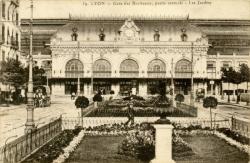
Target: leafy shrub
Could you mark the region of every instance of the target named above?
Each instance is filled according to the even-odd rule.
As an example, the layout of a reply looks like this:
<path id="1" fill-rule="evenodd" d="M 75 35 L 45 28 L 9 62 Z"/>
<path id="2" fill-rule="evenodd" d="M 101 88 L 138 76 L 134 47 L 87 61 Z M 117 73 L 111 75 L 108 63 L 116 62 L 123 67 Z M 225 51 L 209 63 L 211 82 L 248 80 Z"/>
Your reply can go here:
<path id="1" fill-rule="evenodd" d="M 216 107 L 218 104 L 218 102 L 216 98 L 212 96 L 208 96 L 210 97 L 206 97 L 203 101 L 203 107 L 208 108 L 216 108 Z"/>
<path id="2" fill-rule="evenodd" d="M 96 94 L 94 95 L 93 100 L 95 102 L 102 102 L 103 99 L 102 98 L 101 94 L 97 93 L 99 94 Z"/>
<path id="3" fill-rule="evenodd" d="M 180 94 L 178 94 L 175 96 L 175 100 L 181 103 L 182 102 L 184 102 L 184 95 Z"/>
<path id="4" fill-rule="evenodd" d="M 76 100 L 75 99 L 75 104 L 76 108 L 85 108 L 89 106 L 89 102 L 88 98 L 87 98 L 84 96 L 78 96 Z"/>

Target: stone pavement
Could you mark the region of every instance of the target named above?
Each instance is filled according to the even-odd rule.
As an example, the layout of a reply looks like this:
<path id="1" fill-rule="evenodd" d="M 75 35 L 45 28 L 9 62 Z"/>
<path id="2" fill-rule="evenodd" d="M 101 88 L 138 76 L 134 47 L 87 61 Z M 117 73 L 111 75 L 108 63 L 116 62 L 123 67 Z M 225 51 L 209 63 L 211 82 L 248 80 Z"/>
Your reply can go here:
<path id="1" fill-rule="evenodd" d="M 237 105 L 236 101 L 230 101 L 230 102 L 229 104 L 227 100 L 219 100 L 219 102 L 220 104 L 229 105 L 241 107 L 248 109 L 250 109 L 250 105 L 246 105 L 246 102 L 239 102 Z"/>
<path id="2" fill-rule="evenodd" d="M 16 135 L 21 137 L 24 133 L 26 118 L 27 116 L 26 105 L 22 104 L 23 105 L 11 105 L 8 107 L 0 107 L 0 148 L 3 144 L 4 145 L 6 138 Z M 70 96 L 52 96 L 52 103 L 50 107 L 36 108 L 34 110 L 34 117 L 35 125 L 39 127 L 40 127 L 46 124 L 59 117 L 61 116 L 59 115 L 70 117 L 78 117 L 80 112 L 80 109 L 76 109 L 75 105 L 74 104 L 74 100 L 71 100 Z"/>

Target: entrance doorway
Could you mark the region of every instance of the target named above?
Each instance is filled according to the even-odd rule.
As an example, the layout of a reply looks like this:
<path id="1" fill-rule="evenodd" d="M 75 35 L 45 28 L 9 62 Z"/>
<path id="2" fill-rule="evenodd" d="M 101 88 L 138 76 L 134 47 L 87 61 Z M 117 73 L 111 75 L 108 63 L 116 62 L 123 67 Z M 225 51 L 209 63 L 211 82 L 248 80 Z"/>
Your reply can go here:
<path id="1" fill-rule="evenodd" d="M 147 86 L 147 93 L 150 94 L 155 95 L 153 94 L 158 94 L 162 93 L 165 94 L 166 92 L 166 82 L 165 82 L 162 80 L 150 80 L 152 81 L 148 81 Z"/>
<path id="2" fill-rule="evenodd" d="M 191 90 L 191 81 L 188 79 L 182 79 L 178 80 L 175 80 L 175 94 L 178 94 L 189 95 Z"/>
<path id="3" fill-rule="evenodd" d="M 73 80 L 75 81 L 66 81 L 65 84 L 65 94 L 71 94 L 73 92 L 77 93 L 77 80 Z M 80 93 L 82 94 L 84 91 L 84 85 L 82 81 L 80 81 Z"/>
<path id="4" fill-rule="evenodd" d="M 126 96 L 130 95 L 130 94 L 132 90 L 132 88 L 135 88 L 136 90 L 136 94 L 138 94 L 139 89 L 139 85 L 137 81 L 135 80 L 123 80 L 125 81 L 121 81 L 120 84 L 120 94 Z"/>
<path id="5" fill-rule="evenodd" d="M 102 94 L 106 95 L 104 94 L 109 94 L 111 90 L 111 83 L 106 81 L 94 81 L 94 87 L 93 88 L 95 92 L 99 92 L 99 90 Z"/>

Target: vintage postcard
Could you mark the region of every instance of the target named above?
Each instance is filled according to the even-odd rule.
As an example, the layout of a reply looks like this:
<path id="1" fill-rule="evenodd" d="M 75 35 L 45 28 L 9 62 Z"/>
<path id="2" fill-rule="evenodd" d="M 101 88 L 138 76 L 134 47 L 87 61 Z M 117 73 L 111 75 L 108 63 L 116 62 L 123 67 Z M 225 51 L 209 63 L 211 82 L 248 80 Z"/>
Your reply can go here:
<path id="1" fill-rule="evenodd" d="M 249 163 L 250 159 L 250 6 L 250 0 L 85 0 L 0 0 L 0 162 L 7 163 L 105 163 L 185 163 L 215 163 Z"/>

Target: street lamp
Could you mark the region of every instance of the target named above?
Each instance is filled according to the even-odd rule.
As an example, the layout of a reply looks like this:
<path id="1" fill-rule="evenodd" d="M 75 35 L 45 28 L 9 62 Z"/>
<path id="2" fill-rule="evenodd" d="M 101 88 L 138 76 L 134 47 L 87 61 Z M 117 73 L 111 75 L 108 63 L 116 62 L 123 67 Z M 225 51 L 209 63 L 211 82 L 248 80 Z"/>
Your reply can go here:
<path id="1" fill-rule="evenodd" d="M 33 76 L 32 71 L 33 67 L 32 62 L 32 49 L 33 33 L 32 29 L 33 17 L 33 0 L 31 0 L 31 6 L 30 4 L 31 10 L 30 27 L 30 46 L 29 63 L 29 77 L 28 84 L 27 101 L 27 119 L 25 125 L 25 133 L 29 133 L 29 131 L 31 131 L 35 129 L 34 116 L 34 108 L 33 91 Z"/>
<path id="2" fill-rule="evenodd" d="M 174 93 L 175 89 L 174 91 L 174 79 L 173 78 L 174 68 L 173 64 L 174 66 L 173 59 L 172 57 L 171 64 L 171 84 L 172 96 L 172 100 L 171 98 L 172 102 L 172 106 L 175 107 L 176 107 L 176 104 L 174 98 L 175 94 Z"/>

